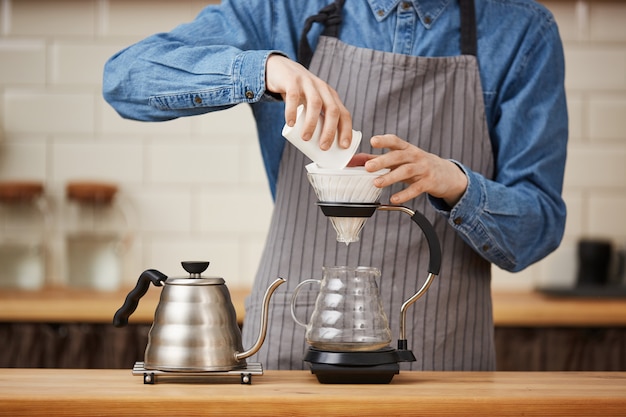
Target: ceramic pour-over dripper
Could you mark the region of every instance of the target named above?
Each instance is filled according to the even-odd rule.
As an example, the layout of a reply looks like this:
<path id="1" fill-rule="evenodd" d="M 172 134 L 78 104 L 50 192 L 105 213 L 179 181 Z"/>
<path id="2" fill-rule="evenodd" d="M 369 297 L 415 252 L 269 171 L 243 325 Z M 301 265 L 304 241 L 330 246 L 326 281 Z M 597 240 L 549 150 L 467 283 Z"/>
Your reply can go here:
<path id="1" fill-rule="evenodd" d="M 377 203 L 383 190 L 375 187 L 373 182 L 375 178 L 389 172 L 388 168 L 371 173 L 366 171 L 364 167 L 350 167 L 342 169 L 326 169 L 318 167 L 314 162 L 306 166 L 308 179 L 312 186 L 320 202 L 345 203 Z M 337 233 L 337 241 L 346 243 L 357 242 L 367 217 L 337 217 L 329 216 L 330 221 Z"/>

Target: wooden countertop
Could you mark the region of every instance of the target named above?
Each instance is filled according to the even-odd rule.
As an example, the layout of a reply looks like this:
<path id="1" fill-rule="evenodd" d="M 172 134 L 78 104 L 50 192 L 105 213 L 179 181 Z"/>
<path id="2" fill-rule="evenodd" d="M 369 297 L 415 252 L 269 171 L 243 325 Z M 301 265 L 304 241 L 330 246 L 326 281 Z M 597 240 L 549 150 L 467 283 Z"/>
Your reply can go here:
<path id="1" fill-rule="evenodd" d="M 545 326 L 591 326 L 599 327 L 626 326 L 626 299 L 588 298 L 568 298 L 548 296 L 537 292 L 495 292 L 493 296 L 494 310 L 494 321 L 496 326 L 538 327 Z M 0 290 L 0 322 L 71 322 L 110 323 L 115 312 L 122 304 L 128 291 L 110 292 L 103 292 L 69 289 L 47 289 L 34 292 Z M 130 323 L 151 323 L 160 293 L 157 288 L 151 288 L 141 300 L 137 309 L 130 319 Z M 248 293 L 248 288 L 230 288 L 231 293 L 238 317 L 241 321 L 244 316 L 244 300 Z"/>
<path id="2" fill-rule="evenodd" d="M 100 415 L 133 416 L 149 415 L 170 416 L 178 415 L 195 416 L 203 415 L 290 416 L 321 415 L 397 416 L 412 415 L 444 416 L 457 415 L 539 416 L 558 415 L 613 416 L 626 415 L 626 373 L 602 373 L 402 372 L 387 385 L 321 385 L 309 371 L 266 371 L 264 375 L 253 376 L 252 385 L 241 385 L 238 377 L 226 380 L 205 378 L 182 382 L 158 382 L 154 385 L 144 385 L 143 378 L 122 370 L 0 369 L 0 415 L 13 416 L 83 416 Z"/>

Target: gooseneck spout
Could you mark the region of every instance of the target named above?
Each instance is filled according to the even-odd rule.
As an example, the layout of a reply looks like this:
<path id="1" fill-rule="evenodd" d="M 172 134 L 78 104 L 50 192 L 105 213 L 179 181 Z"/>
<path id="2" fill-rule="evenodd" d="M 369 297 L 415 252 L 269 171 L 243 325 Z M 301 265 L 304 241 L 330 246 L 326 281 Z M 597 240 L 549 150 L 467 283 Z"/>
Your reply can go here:
<path id="1" fill-rule="evenodd" d="M 261 328 L 256 343 L 249 349 L 240 353 L 235 353 L 235 357 L 237 361 L 250 357 L 260 349 L 264 342 L 266 335 L 268 323 L 268 308 L 271 297 L 275 290 L 287 280 L 280 277 L 274 281 L 266 291 L 263 300 L 261 315 Z"/>

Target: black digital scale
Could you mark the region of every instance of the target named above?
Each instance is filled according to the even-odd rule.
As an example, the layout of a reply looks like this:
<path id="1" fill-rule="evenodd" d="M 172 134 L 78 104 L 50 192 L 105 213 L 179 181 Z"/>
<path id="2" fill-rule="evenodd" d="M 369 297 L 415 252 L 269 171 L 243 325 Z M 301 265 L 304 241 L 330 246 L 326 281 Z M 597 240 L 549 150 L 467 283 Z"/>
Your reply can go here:
<path id="1" fill-rule="evenodd" d="M 317 378 L 320 383 L 329 384 L 388 384 L 400 370 L 399 362 L 411 362 L 416 360 L 411 350 L 401 349 L 396 350 L 390 347 L 386 347 L 375 351 L 353 352 L 345 352 L 327 351 L 314 348 L 309 348 L 303 360 L 309 363 L 312 372 Z"/>

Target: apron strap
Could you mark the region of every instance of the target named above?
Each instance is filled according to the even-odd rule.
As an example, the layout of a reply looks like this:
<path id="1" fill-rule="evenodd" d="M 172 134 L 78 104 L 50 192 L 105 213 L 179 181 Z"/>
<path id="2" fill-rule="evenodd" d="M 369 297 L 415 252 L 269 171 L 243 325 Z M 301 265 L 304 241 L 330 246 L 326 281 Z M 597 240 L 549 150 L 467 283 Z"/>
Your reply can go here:
<path id="1" fill-rule="evenodd" d="M 313 55 L 313 52 L 308 41 L 307 36 L 314 23 L 320 23 L 326 26 L 322 34 L 326 36 L 337 37 L 339 33 L 339 28 L 342 21 L 341 13 L 345 0 L 337 0 L 323 8 L 317 14 L 307 18 L 301 35 L 297 55 L 297 61 L 308 69 Z M 470 55 L 477 56 L 477 38 L 475 9 L 474 0 L 459 0 L 460 10 L 461 30 L 461 36 L 460 47 L 462 55 Z"/>
<path id="2" fill-rule="evenodd" d="M 342 21 L 341 13 L 345 0 L 336 0 L 336 1 L 323 8 L 316 14 L 306 19 L 304 27 L 300 39 L 297 57 L 297 61 L 304 66 L 308 68 L 312 58 L 313 52 L 307 39 L 307 35 L 314 23 L 322 23 L 325 27 L 323 34 L 324 36 L 338 37 L 340 25 Z"/>
<path id="3" fill-rule="evenodd" d="M 477 56 L 477 41 L 475 9 L 474 0 L 459 0 L 460 9 L 461 31 L 461 42 L 460 46 L 462 55 L 470 55 Z"/>

